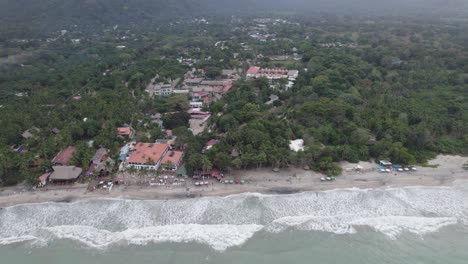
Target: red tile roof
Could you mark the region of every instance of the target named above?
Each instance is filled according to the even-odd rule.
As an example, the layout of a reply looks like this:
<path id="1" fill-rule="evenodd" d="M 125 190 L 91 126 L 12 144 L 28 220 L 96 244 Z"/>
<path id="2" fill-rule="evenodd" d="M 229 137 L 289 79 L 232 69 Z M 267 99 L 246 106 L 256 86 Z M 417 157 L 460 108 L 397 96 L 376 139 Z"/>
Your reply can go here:
<path id="1" fill-rule="evenodd" d="M 130 136 L 132 132 L 130 127 L 119 127 L 118 130 L 118 135 L 123 136 Z"/>
<path id="2" fill-rule="evenodd" d="M 48 172 L 44 174 L 39 177 L 38 178 L 38 179 L 41 183 L 46 182 L 51 173 L 49 172 Z"/>
<path id="3" fill-rule="evenodd" d="M 180 151 L 169 151 L 163 158 L 161 162 L 161 164 L 164 164 L 168 162 L 169 161 L 174 165 L 180 165 L 182 159 L 184 155 L 184 152 Z"/>
<path id="4" fill-rule="evenodd" d="M 146 164 L 150 158 L 154 163 L 155 164 L 162 159 L 163 156 L 169 148 L 169 144 L 142 143 L 137 143 L 135 147 L 133 152 L 128 160 L 129 163 L 133 163 Z"/>
<path id="5" fill-rule="evenodd" d="M 206 112 L 192 109 L 187 112 L 191 115 L 210 115 L 210 112 Z"/>
<path id="6" fill-rule="evenodd" d="M 209 141 L 204 145 L 207 147 L 216 145 L 219 141 L 215 139 L 213 139 Z"/>
<path id="7" fill-rule="evenodd" d="M 56 164 L 66 166 L 70 165 L 70 162 L 72 157 L 76 150 L 76 147 L 72 146 L 70 146 L 58 153 L 56 157 L 55 156 L 51 163 Z"/>
<path id="8" fill-rule="evenodd" d="M 233 86 L 234 85 L 229 84 L 231 85 L 226 85 L 223 89 L 223 93 L 225 93 L 229 91 Z"/>
<path id="9" fill-rule="evenodd" d="M 248 69 L 247 74 L 257 74 L 260 70 L 262 68 L 253 66 Z"/>

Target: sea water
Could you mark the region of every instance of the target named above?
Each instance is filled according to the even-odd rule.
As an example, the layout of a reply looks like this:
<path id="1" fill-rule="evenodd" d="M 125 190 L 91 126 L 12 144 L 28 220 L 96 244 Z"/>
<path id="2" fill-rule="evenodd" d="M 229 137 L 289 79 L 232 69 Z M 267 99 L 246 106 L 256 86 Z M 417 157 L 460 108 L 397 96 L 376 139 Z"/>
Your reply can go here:
<path id="1" fill-rule="evenodd" d="M 0 263 L 150 263 L 425 263 L 468 263 L 468 185 L 464 183 L 449 187 L 416 187 L 367 190 L 351 189 L 283 195 L 244 194 L 225 197 L 210 197 L 195 199 L 159 201 L 124 200 L 86 200 L 69 203 L 46 203 L 13 206 L 0 210 Z"/>

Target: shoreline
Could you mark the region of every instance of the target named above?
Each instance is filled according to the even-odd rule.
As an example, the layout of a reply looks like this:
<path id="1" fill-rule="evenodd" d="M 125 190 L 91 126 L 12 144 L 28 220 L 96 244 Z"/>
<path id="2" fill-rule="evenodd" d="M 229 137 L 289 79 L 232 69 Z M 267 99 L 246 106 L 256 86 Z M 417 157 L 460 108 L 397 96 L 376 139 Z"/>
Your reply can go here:
<path id="1" fill-rule="evenodd" d="M 330 182 L 321 182 L 320 178 L 324 175 L 311 171 L 307 171 L 296 168 L 290 168 L 284 169 L 279 172 L 274 172 L 270 169 L 262 169 L 232 172 L 226 179 L 242 179 L 246 181 L 245 185 L 236 185 L 217 183 L 204 187 L 196 187 L 192 185 L 172 187 L 160 186 L 155 187 L 134 185 L 128 186 L 117 186 L 110 192 L 102 191 L 86 192 L 86 185 L 81 185 L 65 190 L 47 190 L 25 191 L 18 186 L 0 188 L 0 209 L 18 205 L 52 202 L 61 203 L 68 203 L 82 200 L 105 199 L 154 200 L 188 199 L 206 197 L 225 197 L 247 193 L 255 193 L 276 195 L 351 189 L 375 189 L 413 187 L 451 187 L 457 180 L 468 181 L 468 171 L 463 170 L 462 166 L 468 159 L 464 157 L 439 155 L 428 163 L 432 165 L 440 165 L 436 168 L 426 167 L 418 167 L 418 171 L 383 173 L 373 169 L 377 165 L 367 162 L 360 162 L 359 165 L 363 167 L 363 171 L 359 172 L 351 169 L 357 165 L 344 162 L 340 164 L 344 168 L 342 176 L 337 177 L 336 181 Z"/>

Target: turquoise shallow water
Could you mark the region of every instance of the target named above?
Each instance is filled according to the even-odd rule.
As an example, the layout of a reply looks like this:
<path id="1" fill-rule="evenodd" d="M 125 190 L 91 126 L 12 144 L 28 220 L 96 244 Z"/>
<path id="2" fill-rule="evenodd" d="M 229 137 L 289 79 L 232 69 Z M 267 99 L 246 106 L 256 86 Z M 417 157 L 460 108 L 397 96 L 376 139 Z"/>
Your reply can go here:
<path id="1" fill-rule="evenodd" d="M 267 263 L 273 264 L 291 263 L 364 263 L 427 264 L 431 263 L 466 264 L 468 259 L 468 233 L 463 229 L 451 227 L 423 237 L 409 234 L 404 234 L 395 240 L 390 240 L 384 235 L 371 232 L 349 235 L 341 235 L 319 232 L 308 232 L 290 231 L 279 234 L 260 233 L 243 245 L 220 252 L 205 246 L 193 243 L 183 244 L 166 243 L 142 246 L 119 246 L 103 251 L 98 251 L 83 247 L 69 241 L 52 244 L 44 248 L 32 248 L 21 246 L 10 246 L 0 248 L 0 263 L 31 263 L 44 264 L 67 263 L 111 264 L 166 263 Z"/>
<path id="2" fill-rule="evenodd" d="M 468 264 L 468 187 L 460 183 L 457 187 L 403 188 L 368 190 L 353 189 L 283 195 L 244 194 L 227 197 L 212 197 L 184 200 L 155 201 L 117 200 L 92 200 L 69 203 L 49 203 L 14 206 L 0 210 L 0 263 L 71 263 L 113 263 L 248 263 L 347 263 L 356 264 L 393 263 L 424 264 L 431 263 Z"/>

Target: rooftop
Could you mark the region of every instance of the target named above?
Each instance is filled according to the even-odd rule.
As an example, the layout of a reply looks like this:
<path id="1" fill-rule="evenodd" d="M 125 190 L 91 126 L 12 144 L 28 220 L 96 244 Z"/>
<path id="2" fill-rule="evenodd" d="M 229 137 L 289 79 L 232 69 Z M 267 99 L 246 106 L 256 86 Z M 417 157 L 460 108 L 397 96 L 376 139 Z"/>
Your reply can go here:
<path id="1" fill-rule="evenodd" d="M 215 139 L 213 139 L 209 141 L 204 145 L 207 147 L 213 146 L 217 144 L 218 144 L 219 141 Z"/>
<path id="2" fill-rule="evenodd" d="M 132 132 L 130 127 L 120 127 L 116 129 L 118 130 L 118 135 L 123 136 L 127 136 L 131 135 Z"/>
<path id="3" fill-rule="evenodd" d="M 230 85 L 225 85 L 227 86 L 223 87 L 223 93 L 225 93 L 229 91 L 233 86 L 234 85 L 228 84 Z"/>
<path id="4" fill-rule="evenodd" d="M 70 146 L 68 147 L 57 154 L 52 161 L 53 164 L 59 164 L 65 166 L 69 165 L 72 157 L 76 150 L 76 147 L 72 146 Z"/>
<path id="5" fill-rule="evenodd" d="M 169 151 L 164 157 L 161 162 L 163 164 L 170 162 L 175 165 L 179 164 L 182 158 L 183 158 L 184 152 L 180 151 Z"/>
<path id="6" fill-rule="evenodd" d="M 82 169 L 74 166 L 54 166 L 53 168 L 54 172 L 50 175 L 50 180 L 74 180 L 78 178 L 81 174 L 82 173 Z"/>
<path id="7" fill-rule="evenodd" d="M 147 164 L 150 159 L 154 164 L 155 164 L 162 159 L 163 155 L 165 154 L 169 147 L 169 144 L 144 143 L 137 143 L 135 147 L 134 146 L 134 151 L 131 155 L 128 161 L 130 163 Z"/>
<path id="8" fill-rule="evenodd" d="M 257 74 L 260 70 L 261 68 L 259 67 L 253 66 L 249 68 L 247 72 L 247 74 Z"/>
<path id="9" fill-rule="evenodd" d="M 104 158 L 108 153 L 107 149 L 103 148 L 101 148 L 97 150 L 95 154 L 91 160 L 94 164 L 98 164 L 104 160 Z"/>

